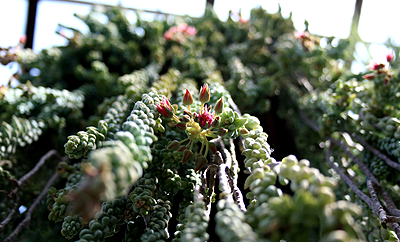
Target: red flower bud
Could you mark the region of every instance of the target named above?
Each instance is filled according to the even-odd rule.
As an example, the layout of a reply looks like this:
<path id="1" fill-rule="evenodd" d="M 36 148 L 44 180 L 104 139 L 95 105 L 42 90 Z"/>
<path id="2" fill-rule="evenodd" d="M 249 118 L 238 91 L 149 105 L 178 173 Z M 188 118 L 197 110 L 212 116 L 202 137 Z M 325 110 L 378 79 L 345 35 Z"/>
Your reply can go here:
<path id="1" fill-rule="evenodd" d="M 214 128 L 218 128 L 220 124 L 220 117 L 218 116 L 216 117 L 215 117 L 214 121 L 213 121 L 211 126 Z"/>
<path id="2" fill-rule="evenodd" d="M 185 32 L 189 35 L 192 36 L 196 35 L 197 31 L 194 26 L 189 26 L 186 30 Z"/>
<path id="3" fill-rule="evenodd" d="M 223 136 L 229 131 L 227 129 L 223 128 L 219 128 L 218 131 L 217 130 L 219 136 Z"/>
<path id="4" fill-rule="evenodd" d="M 210 90 L 207 83 L 205 84 L 204 84 L 200 90 L 199 95 L 199 101 L 203 104 L 209 102 L 210 98 Z"/>
<path id="5" fill-rule="evenodd" d="M 180 143 L 176 140 L 174 140 L 174 142 L 173 140 L 167 148 L 169 150 L 179 150 L 180 147 Z"/>
<path id="6" fill-rule="evenodd" d="M 200 170 L 205 167 L 208 163 L 207 159 L 202 155 L 198 154 L 196 158 L 195 167 L 194 167 L 196 172 Z"/>
<path id="7" fill-rule="evenodd" d="M 182 23 L 178 25 L 177 28 L 177 32 L 181 32 L 182 33 L 186 31 L 188 27 L 188 24 L 186 23 Z"/>
<path id="8" fill-rule="evenodd" d="M 173 35 L 170 31 L 166 31 L 164 34 L 164 38 L 168 41 L 170 41 L 172 39 Z"/>
<path id="9" fill-rule="evenodd" d="M 369 65 L 367 67 L 368 69 L 373 70 L 379 70 L 384 67 L 384 64 L 375 62 L 376 61 L 371 61 Z"/>
<path id="10" fill-rule="evenodd" d="M 306 31 L 296 31 L 294 32 L 295 38 L 300 39 L 302 39 L 306 37 Z"/>
<path id="11" fill-rule="evenodd" d="M 244 128 L 240 130 L 240 135 L 246 136 L 245 135 L 249 134 L 249 131 L 245 128 Z"/>
<path id="12" fill-rule="evenodd" d="M 187 149 L 183 151 L 182 159 L 182 163 L 185 163 L 186 162 L 194 155 L 192 151 Z"/>
<path id="13" fill-rule="evenodd" d="M 193 103 L 193 98 L 189 90 L 187 89 L 186 88 L 186 92 L 184 96 L 183 102 L 184 104 L 189 106 L 190 105 Z"/>
<path id="14" fill-rule="evenodd" d="M 25 44 L 26 43 L 26 39 L 27 39 L 26 35 L 22 35 L 22 37 L 21 35 L 19 41 L 21 44 Z"/>
<path id="15" fill-rule="evenodd" d="M 175 127 L 176 127 L 181 131 L 185 131 L 186 129 L 186 122 L 181 122 L 175 125 Z"/>
<path id="16" fill-rule="evenodd" d="M 375 74 L 374 73 L 370 73 L 368 74 L 367 74 L 363 76 L 362 77 L 367 80 L 371 80 L 375 79 Z"/>
<path id="17" fill-rule="evenodd" d="M 214 110 L 215 114 L 219 114 L 223 112 L 224 107 L 224 103 L 223 98 L 222 96 L 217 102 L 215 105 Z"/>
<path id="18" fill-rule="evenodd" d="M 184 152 L 182 151 L 186 150 L 186 146 L 182 146 L 176 151 L 180 152 Z"/>
<path id="19" fill-rule="evenodd" d="M 216 143 L 211 143 L 210 141 L 209 146 L 209 148 L 213 154 L 216 154 L 217 150 L 217 148 L 215 144 Z"/>
<path id="20" fill-rule="evenodd" d="M 394 57 L 394 52 L 392 49 L 389 53 L 389 54 L 386 55 L 387 62 L 389 62 L 389 63 L 393 61 Z"/>
<path id="21" fill-rule="evenodd" d="M 157 110 L 162 116 L 168 119 L 172 118 L 174 113 L 173 108 L 168 100 L 169 99 L 164 98 L 163 99 L 160 103 L 161 104 L 156 104 Z"/>

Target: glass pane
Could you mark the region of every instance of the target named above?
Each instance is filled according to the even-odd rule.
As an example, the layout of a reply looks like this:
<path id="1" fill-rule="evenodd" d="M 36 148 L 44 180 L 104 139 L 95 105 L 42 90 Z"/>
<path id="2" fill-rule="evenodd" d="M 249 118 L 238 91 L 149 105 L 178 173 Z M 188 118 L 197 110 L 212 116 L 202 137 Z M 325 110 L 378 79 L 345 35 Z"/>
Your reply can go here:
<path id="1" fill-rule="evenodd" d="M 65 38 L 56 33 L 57 28 L 59 23 L 60 24 L 75 28 L 83 32 L 87 32 L 87 26 L 80 20 L 72 15 L 75 13 L 81 14 L 85 14 L 89 13 L 92 6 L 90 5 L 67 2 L 55 1 L 39 1 L 36 22 L 34 44 L 33 49 L 36 51 L 53 46 L 58 45 L 65 45 L 67 42 Z M 69 33 L 64 34 L 68 37 L 72 37 L 73 36 Z"/>
<path id="2" fill-rule="evenodd" d="M 13 46 L 17 45 L 21 36 L 25 33 L 27 14 L 27 7 L 28 5 L 26 0 L 14 0 L 12 1 L 3 1 L 1 4 L 0 25 L 0 31 L 1 35 L 0 40 L 0 47 L 6 47 Z"/>
<path id="3" fill-rule="evenodd" d="M 160 1 L 154 0 L 140 1 L 124 0 L 120 0 L 122 6 L 127 7 L 146 10 L 159 11 L 172 14 L 183 15 L 188 15 L 194 17 L 198 17 L 203 16 L 206 3 L 206 0 L 176 0 Z M 217 2 L 219 1 L 215 0 Z"/>
<path id="4" fill-rule="evenodd" d="M 400 17 L 398 11 L 400 8 L 400 1 L 396 0 L 387 0 L 385 1 L 363 1 L 362 10 L 361 17 L 360 15 L 359 34 L 363 41 L 370 42 L 377 42 L 381 43 L 386 42 L 389 38 L 393 38 L 395 43 L 400 45 L 400 33 L 396 27 L 400 21 Z"/>

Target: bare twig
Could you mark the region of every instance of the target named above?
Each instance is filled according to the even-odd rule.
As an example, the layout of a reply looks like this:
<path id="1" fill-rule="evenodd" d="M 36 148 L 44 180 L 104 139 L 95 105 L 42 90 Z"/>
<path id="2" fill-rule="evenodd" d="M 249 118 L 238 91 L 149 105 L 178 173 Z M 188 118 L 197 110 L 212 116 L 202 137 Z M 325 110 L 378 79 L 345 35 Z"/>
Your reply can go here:
<path id="1" fill-rule="evenodd" d="M 393 200 L 388 192 L 381 186 L 377 184 L 373 184 L 375 189 L 376 189 L 381 196 L 384 201 L 385 201 L 386 205 L 387 208 L 391 215 L 400 216 L 400 211 L 396 206 Z"/>
<path id="2" fill-rule="evenodd" d="M 341 179 L 345 181 L 351 189 L 355 192 L 357 196 L 361 198 L 372 210 L 380 219 L 383 227 L 386 228 L 386 224 L 390 226 L 394 230 L 399 237 L 400 233 L 400 228 L 397 223 L 394 222 L 400 218 L 392 216 L 387 216 L 380 203 L 376 196 L 375 192 L 372 188 L 372 194 L 369 186 L 370 192 L 372 199 L 362 192 L 350 178 L 338 167 L 330 160 L 330 146 L 326 153 L 326 160 L 329 165 L 340 175 Z M 375 188 L 379 188 L 377 192 L 382 192 L 387 193 L 381 186 L 369 180 L 367 183 L 368 186 L 368 183 L 372 184 Z M 389 194 L 386 195 L 392 200 Z M 386 216 L 386 219 L 383 218 Z"/>
<path id="3" fill-rule="evenodd" d="M 369 150 L 379 158 L 381 159 L 389 166 L 400 171 L 400 164 L 391 160 L 391 159 L 382 153 L 377 149 L 367 143 L 365 140 L 358 136 L 354 134 L 353 133 L 353 138 L 367 149 Z"/>
<path id="4" fill-rule="evenodd" d="M 62 159 L 58 152 L 55 150 L 49 150 L 45 155 L 41 157 L 39 161 L 31 171 L 26 174 L 21 178 L 17 181 L 17 183 L 12 191 L 10 192 L 9 196 L 16 193 L 21 185 L 24 183 L 33 175 L 40 169 L 40 167 L 44 165 L 45 161 L 49 158 L 54 155 L 57 155 L 60 160 Z"/>
<path id="5" fill-rule="evenodd" d="M 231 170 L 227 167 L 225 167 L 225 170 L 228 177 L 229 184 L 233 193 L 234 199 L 235 201 L 238 205 L 241 210 L 245 212 L 247 211 L 245 204 L 243 200 L 243 196 L 240 190 L 237 186 L 237 184 L 232 177 L 233 176 Z"/>
<path id="6" fill-rule="evenodd" d="M 307 125 L 314 130 L 314 131 L 319 132 L 320 128 L 313 122 L 309 119 L 308 119 L 302 110 L 299 110 L 299 114 L 301 118 L 305 123 Z"/>
<path id="7" fill-rule="evenodd" d="M 247 211 L 247 210 L 244 203 L 242 194 L 240 190 L 237 186 L 235 181 L 233 177 L 234 177 L 231 170 L 227 164 L 223 161 L 223 158 L 220 152 L 217 152 L 216 157 L 217 162 L 219 165 L 219 180 L 221 192 L 220 196 L 225 199 L 229 202 L 236 202 L 241 210 L 243 211 Z"/>
<path id="8" fill-rule="evenodd" d="M 214 195 L 215 186 L 215 182 L 217 175 L 217 167 L 216 165 L 212 165 L 210 168 L 209 186 L 209 188 L 207 194 L 207 198 L 206 196 L 207 202 L 206 201 L 207 211 L 209 215 L 211 211 L 211 206 L 212 198 Z"/>
<path id="9" fill-rule="evenodd" d="M 329 159 L 330 155 L 330 148 L 328 148 L 326 155 L 326 159 L 328 163 L 340 176 L 349 186 L 373 211 L 380 219 L 382 223 L 383 220 L 382 226 L 388 225 L 393 228 L 393 229 L 400 238 L 400 228 L 399 224 L 395 223 L 399 218 L 392 216 L 387 216 L 385 221 L 383 214 L 386 213 L 383 209 L 377 198 L 374 189 L 372 192 L 371 196 L 374 196 L 376 201 L 374 201 L 360 190 L 358 188 L 352 180 L 340 170 L 340 168 L 334 165 Z M 354 155 L 351 152 L 346 144 L 342 142 L 331 137 L 327 137 L 331 142 L 341 147 L 348 157 L 354 161 L 357 164 L 367 177 L 369 181 L 382 197 L 390 214 L 400 217 L 400 210 L 396 206 L 393 200 L 388 192 L 382 187 L 380 183 L 375 177 L 364 163 Z M 398 164 L 394 164 L 391 160 L 368 144 L 368 143 L 354 135 L 352 136 L 366 148 L 372 151 L 376 155 L 383 160 L 390 166 L 396 169 L 400 167 Z M 299 113 L 303 121 L 310 127 L 317 132 L 321 129 L 313 122 L 307 118 L 305 114 L 301 110 Z M 371 194 L 371 188 L 370 191 Z"/>
<path id="10" fill-rule="evenodd" d="M 201 189 L 199 191 L 203 196 L 204 201 L 206 205 L 206 210 L 208 215 L 210 215 L 211 211 L 211 207 L 212 197 L 214 196 L 215 182 L 215 178 L 216 180 L 218 166 L 215 163 L 215 159 L 213 156 L 211 164 L 204 170 L 201 177 L 202 181 L 202 186 L 198 189 Z M 207 185 L 207 172 L 210 171 L 209 181 L 208 182 L 208 186 Z M 207 187 L 208 187 L 208 190 L 206 195 L 206 193 Z"/>
<path id="11" fill-rule="evenodd" d="M 329 165 L 340 175 L 341 179 L 345 181 L 348 185 L 356 194 L 359 197 L 371 208 L 374 208 L 373 203 L 373 202 L 370 197 L 369 197 L 359 189 L 356 185 L 351 179 L 351 178 L 346 175 L 343 171 L 330 160 L 330 156 L 331 147 L 329 147 L 326 152 L 326 160 Z"/>
<path id="12" fill-rule="evenodd" d="M 359 158 L 352 154 L 352 152 L 351 152 L 346 144 L 340 141 L 335 139 L 332 137 L 328 137 L 329 140 L 333 143 L 337 145 L 342 148 L 346 155 L 356 163 L 367 177 L 370 180 L 380 185 L 380 183 L 379 181 L 372 173 L 368 168 Z"/>
<path id="13" fill-rule="evenodd" d="M 232 167 L 233 175 L 233 179 L 235 183 L 236 185 L 238 180 L 239 164 L 236 158 L 235 145 L 232 139 L 230 141 L 230 152 L 232 160 Z"/>
<path id="14" fill-rule="evenodd" d="M 31 220 L 31 216 L 34 210 L 38 205 L 42 199 L 46 196 L 47 192 L 47 191 L 54 182 L 58 177 L 59 173 L 56 171 L 47 183 L 46 185 L 39 196 L 37 197 L 33 203 L 29 208 L 26 214 L 26 217 L 3 242 L 9 242 L 14 240 L 22 230 L 23 228 L 29 224 Z"/>
<path id="15" fill-rule="evenodd" d="M 386 212 L 383 208 L 376 194 L 373 183 L 372 181 L 368 180 L 367 182 L 367 186 L 373 202 L 375 206 L 375 210 L 377 210 L 377 212 L 374 212 L 378 215 L 381 222 L 382 227 L 386 229 L 387 227 L 387 216 Z"/>
<path id="16" fill-rule="evenodd" d="M 0 226 L 0 230 L 1 230 L 10 222 L 16 211 L 18 207 L 18 199 L 17 192 L 20 186 L 24 183 L 40 169 L 40 167 L 44 165 L 45 161 L 49 158 L 54 155 L 57 155 L 61 160 L 61 158 L 56 150 L 50 150 L 50 151 L 45 154 L 45 155 L 41 157 L 39 161 L 31 171 L 26 174 L 21 178 L 17 181 L 16 179 L 12 178 L 9 179 L 13 186 L 13 189 L 9 192 L 7 196 L 14 199 L 13 207 L 11 211 L 5 220 L 1 222 Z"/>
<path id="17" fill-rule="evenodd" d="M 225 163 L 220 152 L 216 152 L 218 153 L 215 155 L 216 162 L 218 165 L 218 170 L 219 186 L 221 190 L 221 192 L 220 197 L 225 199 L 229 202 L 233 202 L 231 187 L 230 188 L 228 180 L 228 176 L 226 173 L 226 169 L 224 168 L 230 168 Z"/>
<path id="18" fill-rule="evenodd" d="M 3 220 L 0 225 L 0 231 L 10 222 L 16 211 L 18 207 L 18 198 L 17 194 L 14 194 L 13 197 L 14 201 L 13 205 L 14 205 L 11 211 L 6 218 L 6 219 Z"/>
<path id="19" fill-rule="evenodd" d="M 398 223 L 389 223 L 389 225 L 395 232 L 398 237 L 399 237 L 400 231 L 400 227 Z"/>
<path id="20" fill-rule="evenodd" d="M 232 195 L 231 187 L 229 185 L 228 177 L 226 173 L 226 168 L 228 168 L 229 169 L 226 164 L 221 164 L 219 167 L 219 181 L 221 193 L 220 194 L 220 198 L 224 199 L 230 203 L 233 203 L 234 201 Z"/>

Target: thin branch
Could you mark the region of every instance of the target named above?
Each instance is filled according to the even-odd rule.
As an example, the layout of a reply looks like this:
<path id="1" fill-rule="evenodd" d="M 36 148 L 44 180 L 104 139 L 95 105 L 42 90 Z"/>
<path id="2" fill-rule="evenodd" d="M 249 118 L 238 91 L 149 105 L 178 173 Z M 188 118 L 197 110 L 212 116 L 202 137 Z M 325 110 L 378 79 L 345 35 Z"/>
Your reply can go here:
<path id="1" fill-rule="evenodd" d="M 374 187 L 378 192 L 381 196 L 384 201 L 385 201 L 387 209 L 391 214 L 396 216 L 400 216 L 400 211 L 396 206 L 392 198 L 388 192 L 381 186 L 378 184 L 374 184 Z"/>
<path id="2" fill-rule="evenodd" d="M 328 164 L 340 175 L 341 179 L 345 181 L 350 188 L 355 192 L 358 197 L 360 197 L 372 210 L 374 207 L 373 202 L 370 197 L 369 197 L 358 188 L 351 178 L 350 178 L 337 166 L 330 160 L 330 156 L 331 147 L 329 147 L 325 155 L 327 155 L 325 157 Z"/>
<path id="3" fill-rule="evenodd" d="M 400 231 L 400 227 L 398 223 L 389 223 L 389 225 L 395 232 L 398 237 L 399 237 Z"/>
<path id="4" fill-rule="evenodd" d="M 231 170 L 228 165 L 224 162 L 223 158 L 220 152 L 217 152 L 216 156 L 216 160 L 219 165 L 219 173 L 218 173 L 221 192 L 220 197 L 227 200 L 227 201 L 232 203 L 235 202 L 238 204 L 239 208 L 243 211 L 247 211 L 247 210 L 244 203 L 242 194 L 240 190 L 237 186 L 235 181 L 233 177 L 234 177 Z"/>
<path id="5" fill-rule="evenodd" d="M 233 139 L 230 139 L 230 152 L 232 161 L 232 165 L 233 179 L 235 183 L 236 185 L 238 181 L 239 164 L 236 157 L 235 146 Z"/>
<path id="6" fill-rule="evenodd" d="M 237 186 L 237 184 L 232 177 L 232 173 L 230 169 L 226 165 L 225 170 L 225 171 L 227 175 L 229 184 L 233 193 L 234 199 L 237 204 L 242 211 L 245 212 L 247 211 L 245 204 L 243 200 L 243 196 L 240 190 Z"/>
<path id="7" fill-rule="evenodd" d="M 10 222 L 16 211 L 18 207 L 18 195 L 16 194 L 13 195 L 14 202 L 13 205 L 14 205 L 11 211 L 6 218 L 6 219 L 3 220 L 0 225 L 0 231 Z"/>
<path id="8" fill-rule="evenodd" d="M 354 134 L 353 133 L 353 138 L 367 149 L 377 156 L 377 157 L 381 159 L 389 166 L 400 171 L 400 164 L 391 160 L 391 159 L 382 153 L 377 149 L 367 143 L 365 140 L 358 136 Z"/>
<path id="9" fill-rule="evenodd" d="M 337 145 L 342 148 L 342 149 L 348 157 L 354 161 L 359 167 L 367 177 L 367 178 L 376 183 L 380 185 L 380 184 L 379 180 L 375 177 L 365 164 L 351 152 L 346 144 L 340 141 L 335 139 L 332 137 L 328 137 L 329 140 L 333 143 Z"/>
<path id="10" fill-rule="evenodd" d="M 390 226 L 394 230 L 399 237 L 400 233 L 400 226 L 393 221 L 397 221 L 398 217 L 387 216 L 386 220 L 381 220 L 385 212 L 379 202 L 374 201 L 360 190 L 352 180 L 348 176 L 344 174 L 345 173 L 330 160 L 330 152 L 331 148 L 329 146 L 326 153 L 326 160 L 329 165 L 340 175 L 341 179 L 345 181 L 348 185 L 356 194 L 359 197 L 369 206 L 376 215 L 380 218 L 381 222 L 383 227 L 386 228 L 386 224 Z M 387 193 L 380 185 L 372 183 L 372 181 L 368 181 L 367 184 L 370 183 L 379 188 L 377 192 L 382 192 Z M 370 191 L 371 196 L 376 196 L 376 193 Z M 386 194 L 390 199 L 393 202 L 389 194 Z M 385 221 L 385 223 L 382 223 L 382 221 Z M 380 210 L 379 208 L 380 205 Z"/>
<path id="11" fill-rule="evenodd" d="M 13 188 L 11 192 L 9 192 L 7 196 L 14 199 L 13 207 L 11 211 L 6 218 L 6 219 L 1 222 L 0 226 L 0 230 L 1 230 L 10 222 L 14 215 L 18 207 L 18 199 L 17 192 L 20 186 L 24 183 L 40 169 L 40 167 L 44 165 L 45 161 L 49 158 L 54 155 L 58 156 L 60 160 L 62 159 L 56 150 L 50 150 L 50 151 L 45 154 L 45 155 L 41 157 L 39 161 L 31 171 L 26 174 L 21 178 L 17 181 L 16 179 L 12 178 L 9 179 L 13 186 Z"/>
<path id="12" fill-rule="evenodd" d="M 307 125 L 312 129 L 317 132 L 319 132 L 320 128 L 313 122 L 309 119 L 308 119 L 302 110 L 299 110 L 299 114 L 301 118 L 305 123 Z"/>
<path id="13" fill-rule="evenodd" d="M 209 187 L 206 199 L 207 200 L 206 203 L 208 215 L 210 215 L 211 210 L 211 206 L 212 198 L 214 195 L 215 186 L 215 182 L 217 174 L 217 166 L 213 165 L 212 165 L 210 169 L 209 186 Z"/>
<path id="14" fill-rule="evenodd" d="M 207 166 L 207 167 L 203 172 L 201 177 L 202 181 L 202 186 L 199 187 L 199 191 L 202 195 L 205 203 L 206 205 L 206 209 L 208 216 L 210 215 L 211 211 L 211 206 L 212 198 L 214 194 L 215 186 L 215 180 L 217 175 L 217 171 L 218 167 L 215 163 L 215 158 L 213 155 L 212 159 L 211 164 Z M 208 190 L 206 195 L 207 185 L 207 172 L 210 171 L 210 174 L 208 184 Z"/>
<path id="15" fill-rule="evenodd" d="M 44 164 L 47 159 L 56 154 L 61 161 L 62 158 L 56 150 L 49 150 L 45 155 L 41 157 L 39 161 L 31 171 L 26 174 L 21 178 L 17 181 L 17 183 L 14 188 L 10 193 L 9 196 L 16 193 L 21 185 L 24 183 L 40 169 Z"/>
<path id="16" fill-rule="evenodd" d="M 383 208 L 377 196 L 375 191 L 373 182 L 369 180 L 367 182 L 367 186 L 373 202 L 377 211 L 381 224 L 383 228 L 387 229 L 387 216 L 386 212 Z"/>
<path id="17" fill-rule="evenodd" d="M 31 216 L 34 210 L 39 204 L 42 199 L 46 196 L 47 192 L 47 191 L 58 177 L 59 173 L 56 171 L 47 183 L 46 185 L 39 196 L 37 197 L 33 203 L 29 208 L 26 214 L 26 217 L 3 242 L 9 242 L 14 240 L 22 230 L 23 228 L 29 224 L 31 220 Z"/>
<path id="18" fill-rule="evenodd" d="M 219 167 L 219 181 L 221 193 L 220 194 L 220 198 L 224 199 L 230 203 L 234 203 L 234 201 L 232 195 L 231 187 L 229 185 L 228 177 L 226 173 L 226 168 L 228 168 L 229 169 L 226 164 L 221 164 Z"/>

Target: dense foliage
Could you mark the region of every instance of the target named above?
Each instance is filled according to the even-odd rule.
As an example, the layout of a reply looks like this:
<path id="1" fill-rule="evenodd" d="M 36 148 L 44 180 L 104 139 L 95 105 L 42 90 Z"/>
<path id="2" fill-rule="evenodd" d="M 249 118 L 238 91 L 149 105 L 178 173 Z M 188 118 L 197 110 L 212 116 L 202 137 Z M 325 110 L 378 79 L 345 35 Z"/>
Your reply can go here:
<path id="1" fill-rule="evenodd" d="M 0 86 L 0 201 L 0 239 L 7 241 L 160 241 L 395 241 L 400 234 L 399 219 L 400 213 L 396 206 L 399 201 L 400 137 L 399 78 L 396 71 L 398 64 L 392 53 L 388 54 L 386 63 L 371 63 L 369 72 L 362 75 L 352 75 L 345 64 L 353 57 L 347 50 L 350 41 L 314 36 L 306 31 L 295 31 L 291 18 L 283 18 L 280 11 L 271 15 L 261 8 L 252 10 L 250 19 L 246 20 L 233 14 L 226 22 L 220 21 L 209 8 L 201 18 L 178 17 L 144 22 L 138 14 L 136 22 L 130 24 L 121 8 L 94 9 L 86 16 L 77 16 L 89 27 L 89 34 L 64 26 L 59 27 L 74 34 L 67 38 L 67 32 L 59 32 L 69 40 L 67 45 L 43 50 L 38 54 L 30 50 L 6 49 L 0 63 L 17 61 L 23 70 L 18 77 L 22 84 L 15 88 Z M 107 16 L 106 25 L 98 20 L 99 15 Z M 24 214 L 18 211 L 21 205 L 29 208 Z M 33 67 L 40 71 L 40 75 L 31 75 Z"/>

